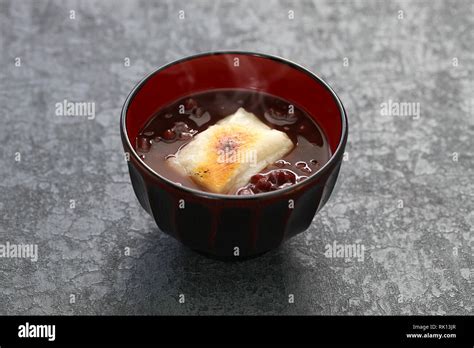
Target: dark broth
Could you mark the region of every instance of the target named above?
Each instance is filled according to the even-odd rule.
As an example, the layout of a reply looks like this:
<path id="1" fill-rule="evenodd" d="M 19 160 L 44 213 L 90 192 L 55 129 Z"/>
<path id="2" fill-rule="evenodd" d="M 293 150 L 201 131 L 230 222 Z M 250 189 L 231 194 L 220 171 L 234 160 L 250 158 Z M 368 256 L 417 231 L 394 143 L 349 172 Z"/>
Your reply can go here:
<path id="1" fill-rule="evenodd" d="M 158 173 L 168 179 L 187 187 L 199 190 L 204 190 L 189 177 L 180 174 L 166 163 L 166 159 L 175 154 L 179 148 L 191 141 L 194 135 L 205 130 L 219 120 L 236 112 L 239 107 L 243 107 L 247 111 L 252 113 L 270 127 L 286 133 L 295 145 L 292 151 L 282 158 L 252 177 L 249 183 L 230 194 L 253 194 L 270 191 L 289 186 L 306 178 L 319 170 L 329 159 L 331 155 L 329 146 L 323 132 L 308 114 L 296 105 L 277 97 L 267 94 L 250 90 L 228 89 L 212 90 L 187 96 L 158 111 L 140 132 L 136 140 L 136 150 L 145 163 Z"/>

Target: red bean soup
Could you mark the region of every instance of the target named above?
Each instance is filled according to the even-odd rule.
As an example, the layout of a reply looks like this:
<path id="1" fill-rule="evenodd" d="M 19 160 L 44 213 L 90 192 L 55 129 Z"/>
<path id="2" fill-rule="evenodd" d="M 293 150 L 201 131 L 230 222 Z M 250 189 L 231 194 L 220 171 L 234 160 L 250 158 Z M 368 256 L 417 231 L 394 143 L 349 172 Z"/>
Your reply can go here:
<path id="1" fill-rule="evenodd" d="M 208 191 L 189 175 L 186 175 L 169 165 L 169 160 L 174 157 L 199 134 L 226 117 L 235 113 L 240 108 L 254 115 L 263 123 L 269 127 L 285 133 L 293 144 L 293 148 L 287 153 L 250 177 L 248 182 L 225 193 L 232 195 L 252 195 L 281 189 L 302 181 L 318 171 L 331 158 L 331 150 L 325 135 L 321 128 L 311 116 L 301 107 L 279 97 L 249 89 L 215 89 L 188 95 L 159 109 L 139 132 L 135 142 L 135 149 L 144 162 L 155 171 L 169 180 L 186 187 L 204 191 Z"/>

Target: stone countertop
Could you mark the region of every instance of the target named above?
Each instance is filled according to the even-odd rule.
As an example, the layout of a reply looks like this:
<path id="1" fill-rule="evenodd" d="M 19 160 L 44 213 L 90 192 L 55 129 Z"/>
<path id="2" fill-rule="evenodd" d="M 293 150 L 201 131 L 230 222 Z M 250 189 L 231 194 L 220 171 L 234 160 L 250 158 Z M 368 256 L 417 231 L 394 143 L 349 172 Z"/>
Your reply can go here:
<path id="1" fill-rule="evenodd" d="M 364 1 L 156 1 L 24 1 L 0 0 L 0 141 L 2 145 L 0 168 L 0 244 L 37 244 L 39 260 L 0 257 L 0 314 L 317 314 L 340 315 L 363 314 L 472 314 L 472 247 L 474 224 L 474 169 L 473 35 L 474 8 L 471 0 L 398 2 Z M 261 257 L 244 262 L 222 263 L 194 253 L 160 231 L 136 201 L 123 157 L 118 125 L 121 106 L 132 87 L 155 67 L 197 52 L 228 49 L 248 50 L 279 55 L 303 65 L 324 78 L 335 89 L 347 109 L 350 127 L 347 155 L 332 199 L 315 218 L 310 229 Z M 57 117 L 54 105 L 65 100 L 95 103 L 95 117 Z M 327 258 L 326 245 L 358 244 L 365 247 L 364 259 Z M 407 116 L 384 115 L 383 104 L 404 102 L 420 108 Z M 185 304 L 178 303 L 180 294 L 185 294 Z M 186 18 L 178 19 L 182 9 Z M 294 294 L 294 304 L 287 301 Z"/>

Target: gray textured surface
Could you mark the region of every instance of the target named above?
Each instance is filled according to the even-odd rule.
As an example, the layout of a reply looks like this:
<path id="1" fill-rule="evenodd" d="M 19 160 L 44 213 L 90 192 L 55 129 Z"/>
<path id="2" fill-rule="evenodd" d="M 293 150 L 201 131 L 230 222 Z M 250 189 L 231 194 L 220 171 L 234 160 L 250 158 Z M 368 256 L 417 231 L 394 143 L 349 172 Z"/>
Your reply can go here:
<path id="1" fill-rule="evenodd" d="M 474 134 L 473 95 L 473 1 L 364 2 L 200 1 L 135 2 L 131 1 L 0 1 L 0 141 L 2 146 L 0 168 L 0 243 L 38 243 L 39 260 L 35 263 L 27 259 L 0 259 L 0 314 L 439 314 L 472 314 L 472 246 L 474 226 L 473 142 Z M 309 230 L 293 239 L 277 250 L 253 260 L 232 264 L 209 260 L 186 249 L 157 230 L 152 220 L 139 206 L 133 194 L 120 143 L 118 121 L 122 103 L 134 84 L 153 68 L 183 56 L 214 49 L 244 49 L 276 54 L 300 63 L 322 76 L 335 88 L 346 107 L 350 118 L 349 160 L 344 163 L 336 190 Z M 96 119 L 55 117 L 55 103 L 65 100 L 96 102 Z M 325 258 L 324 247 L 335 240 L 340 243 L 362 243 L 367 249 L 364 261 Z M 380 104 L 389 100 L 421 103 L 421 119 L 381 116 Z M 178 20 L 178 10 L 185 10 L 186 20 Z M 185 294 L 186 304 L 178 303 L 178 294 Z M 288 10 L 295 10 L 295 20 L 288 20 Z M 288 294 L 295 294 L 295 304 L 288 304 Z M 15 57 L 21 57 L 21 67 L 14 67 Z M 131 67 L 124 67 L 124 57 L 130 57 Z M 69 19 L 69 10 L 76 10 L 76 19 Z M 70 199 L 76 200 L 76 209 L 69 209 Z M 15 152 L 21 152 L 21 162 L 15 162 Z M 125 247 L 132 248 L 130 257 L 123 254 Z M 69 302 L 71 293 L 78 297 L 73 305 Z M 343 57 L 349 57 L 349 66 L 343 66 Z M 458 161 L 453 161 L 452 153 L 459 153 Z M 396 207 L 402 198 L 405 208 Z M 404 19 L 396 18 L 403 9 Z M 456 56 L 459 66 L 451 64 Z"/>

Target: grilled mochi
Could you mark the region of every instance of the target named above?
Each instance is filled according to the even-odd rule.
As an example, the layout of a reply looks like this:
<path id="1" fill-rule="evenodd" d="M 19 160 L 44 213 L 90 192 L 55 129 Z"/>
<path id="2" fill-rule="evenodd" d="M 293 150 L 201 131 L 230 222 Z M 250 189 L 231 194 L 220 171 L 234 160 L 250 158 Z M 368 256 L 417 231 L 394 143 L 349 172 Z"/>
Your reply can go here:
<path id="1" fill-rule="evenodd" d="M 240 107 L 235 113 L 226 117 L 195 136 L 193 140 L 180 149 L 175 156 L 168 159 L 168 163 L 182 174 L 187 175 L 200 186 L 213 193 L 230 193 L 247 184 L 252 176 L 258 173 L 270 164 L 280 159 L 293 149 L 294 145 L 286 133 L 270 128 L 251 113 Z"/>

